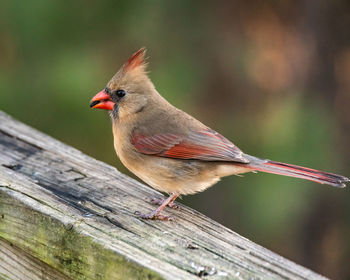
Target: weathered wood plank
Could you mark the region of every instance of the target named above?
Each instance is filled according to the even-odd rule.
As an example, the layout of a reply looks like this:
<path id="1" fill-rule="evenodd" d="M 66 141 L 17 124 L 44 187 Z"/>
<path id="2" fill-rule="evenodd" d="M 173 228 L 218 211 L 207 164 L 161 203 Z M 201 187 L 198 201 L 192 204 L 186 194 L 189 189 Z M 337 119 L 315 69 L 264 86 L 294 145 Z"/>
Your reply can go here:
<path id="1" fill-rule="evenodd" d="M 151 197 L 162 197 L 159 193 L 118 172 L 115 168 L 91 158 L 76 150 L 13 119 L 0 111 L 0 237 L 32 257 L 43 262 L 51 268 L 73 279 L 197 279 L 201 276 L 211 279 L 326 279 L 321 276 L 265 249 L 191 209 L 180 204 L 180 210 L 167 209 L 167 213 L 175 217 L 175 222 L 144 221 L 134 214 L 135 210 L 143 212 L 151 211 L 155 207 L 148 202 Z"/>
<path id="2" fill-rule="evenodd" d="M 51 280 L 68 280 L 69 278 L 65 276 L 45 263 L 39 260 L 28 254 L 24 251 L 18 248 L 12 244 L 1 238 L 0 239 L 0 279 L 33 280 L 38 280 L 42 279 Z"/>

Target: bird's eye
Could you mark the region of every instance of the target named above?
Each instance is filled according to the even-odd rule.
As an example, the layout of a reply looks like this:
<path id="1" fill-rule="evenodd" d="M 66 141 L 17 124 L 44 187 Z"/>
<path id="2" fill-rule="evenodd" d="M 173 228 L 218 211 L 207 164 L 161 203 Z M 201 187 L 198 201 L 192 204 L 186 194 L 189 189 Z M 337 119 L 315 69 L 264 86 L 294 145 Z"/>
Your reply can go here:
<path id="1" fill-rule="evenodd" d="M 126 94 L 127 93 L 123 90 L 120 89 L 116 91 L 116 93 L 117 97 L 121 98 L 125 96 Z"/>

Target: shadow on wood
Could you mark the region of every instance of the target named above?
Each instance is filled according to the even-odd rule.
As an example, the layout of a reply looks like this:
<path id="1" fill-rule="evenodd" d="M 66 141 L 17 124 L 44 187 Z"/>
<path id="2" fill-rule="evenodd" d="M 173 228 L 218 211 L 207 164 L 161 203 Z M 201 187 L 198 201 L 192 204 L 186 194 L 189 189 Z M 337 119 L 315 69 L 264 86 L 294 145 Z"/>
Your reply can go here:
<path id="1" fill-rule="evenodd" d="M 164 210 L 177 219 L 173 222 L 149 221 L 141 219 L 133 213 L 137 210 L 148 213 L 155 208 L 149 201 L 154 197 L 163 197 L 159 193 L 120 173 L 114 168 L 87 156 L 76 150 L 13 119 L 0 111 L 0 278 L 11 279 L 41 279 L 197 279 L 201 277 L 208 279 L 326 279 L 321 276 L 265 249 L 182 204 L 178 210 L 168 209 Z"/>

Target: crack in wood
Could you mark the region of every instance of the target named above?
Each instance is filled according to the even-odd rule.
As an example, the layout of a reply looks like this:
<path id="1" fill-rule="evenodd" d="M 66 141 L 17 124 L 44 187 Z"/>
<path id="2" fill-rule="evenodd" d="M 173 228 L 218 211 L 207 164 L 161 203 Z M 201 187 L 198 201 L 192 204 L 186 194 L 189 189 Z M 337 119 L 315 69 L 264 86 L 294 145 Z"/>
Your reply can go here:
<path id="1" fill-rule="evenodd" d="M 45 201 L 41 200 L 36 197 L 30 195 L 26 193 L 20 191 L 14 187 L 12 187 L 9 185 L 0 185 L 0 187 L 8 189 L 14 192 L 19 193 L 36 201 L 39 203 L 51 208 L 55 210 L 58 210 L 55 208 L 51 207 L 51 205 L 47 204 Z"/>
<path id="2" fill-rule="evenodd" d="M 16 151 L 25 155 L 25 156 L 29 156 L 34 154 L 37 152 L 42 150 L 43 149 L 34 144 L 28 142 L 20 138 L 14 136 L 0 129 L 0 146 L 4 147 L 8 150 Z M 19 143 L 22 143 L 19 145 L 15 145 Z"/>
<path id="3" fill-rule="evenodd" d="M 135 235 L 139 235 L 138 234 L 130 230 L 123 226 L 123 224 L 121 223 L 116 219 L 112 217 L 111 218 L 107 212 L 105 215 L 99 215 L 99 214 L 97 215 L 103 217 L 107 220 L 112 224 L 115 226 L 116 226 L 121 229 L 131 233 Z"/>
<path id="4" fill-rule="evenodd" d="M 1 165 L 12 170 L 16 171 L 22 168 L 23 166 L 20 164 L 3 164 Z"/>

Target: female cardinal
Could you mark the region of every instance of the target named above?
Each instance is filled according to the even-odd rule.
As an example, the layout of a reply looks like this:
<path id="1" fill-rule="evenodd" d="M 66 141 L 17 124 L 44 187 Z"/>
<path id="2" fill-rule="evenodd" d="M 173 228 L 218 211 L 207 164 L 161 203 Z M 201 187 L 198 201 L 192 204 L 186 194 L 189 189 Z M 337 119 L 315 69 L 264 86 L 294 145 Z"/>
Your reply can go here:
<path id="1" fill-rule="evenodd" d="M 159 214 L 167 205 L 172 207 L 175 200 L 179 195 L 191 194 L 202 191 L 219 181 L 221 177 L 255 171 L 260 171 L 305 179 L 337 187 L 345 187 L 345 182 L 350 180 L 343 176 L 294 165 L 259 158 L 245 154 L 236 146 L 220 134 L 206 126 L 199 121 L 168 103 L 157 91 L 146 73 L 145 51 L 144 47 L 132 55 L 129 59 L 113 77 L 104 89 L 91 99 L 90 107 L 109 110 L 112 122 L 115 150 L 123 164 L 132 172 L 155 189 L 171 194 L 168 198 L 161 202 L 159 207 L 150 214 L 140 214 L 141 218 L 152 219 L 169 220 L 169 217 Z"/>

